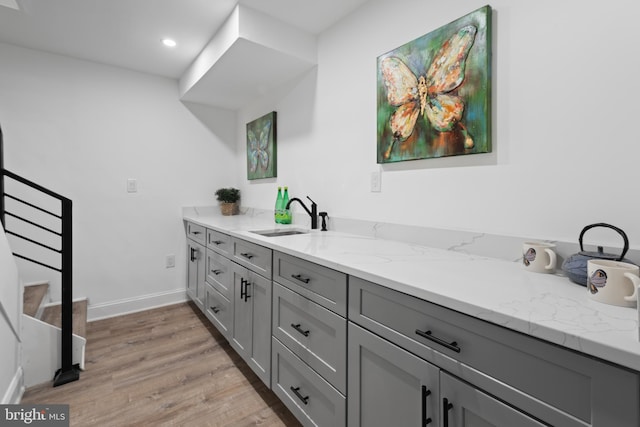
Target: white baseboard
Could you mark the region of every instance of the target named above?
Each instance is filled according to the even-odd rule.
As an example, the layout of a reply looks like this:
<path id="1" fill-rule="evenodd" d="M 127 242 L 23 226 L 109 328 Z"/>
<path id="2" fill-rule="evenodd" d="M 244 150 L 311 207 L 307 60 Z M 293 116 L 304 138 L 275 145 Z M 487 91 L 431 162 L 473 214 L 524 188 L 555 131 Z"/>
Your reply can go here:
<path id="1" fill-rule="evenodd" d="M 188 300 L 186 289 L 183 288 L 170 291 L 147 295 L 100 304 L 89 305 L 87 309 L 87 321 L 89 322 L 151 309 L 164 306 L 183 302 Z"/>
<path id="2" fill-rule="evenodd" d="M 22 367 L 18 367 L 18 368 L 9 386 L 4 395 L 1 404 L 19 404 L 25 389 L 24 384 L 24 373 Z"/>

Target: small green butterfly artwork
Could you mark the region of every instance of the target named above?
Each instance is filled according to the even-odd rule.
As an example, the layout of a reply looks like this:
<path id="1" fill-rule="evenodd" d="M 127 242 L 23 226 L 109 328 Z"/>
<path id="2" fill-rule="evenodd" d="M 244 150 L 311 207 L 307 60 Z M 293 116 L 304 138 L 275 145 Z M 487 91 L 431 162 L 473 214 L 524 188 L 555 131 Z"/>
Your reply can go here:
<path id="1" fill-rule="evenodd" d="M 250 180 L 277 177 L 276 121 L 277 113 L 273 111 L 246 124 L 247 136 L 247 178 Z"/>

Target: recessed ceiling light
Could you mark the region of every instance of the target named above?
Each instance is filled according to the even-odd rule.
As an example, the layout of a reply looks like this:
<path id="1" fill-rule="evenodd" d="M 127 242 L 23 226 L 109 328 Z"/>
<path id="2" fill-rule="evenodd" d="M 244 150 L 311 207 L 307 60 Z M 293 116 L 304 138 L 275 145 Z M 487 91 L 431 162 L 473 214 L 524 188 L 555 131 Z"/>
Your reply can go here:
<path id="1" fill-rule="evenodd" d="M 165 39 L 162 39 L 162 42 L 165 46 L 170 47 L 175 47 L 177 44 L 175 40 L 167 38 L 163 38 Z"/>

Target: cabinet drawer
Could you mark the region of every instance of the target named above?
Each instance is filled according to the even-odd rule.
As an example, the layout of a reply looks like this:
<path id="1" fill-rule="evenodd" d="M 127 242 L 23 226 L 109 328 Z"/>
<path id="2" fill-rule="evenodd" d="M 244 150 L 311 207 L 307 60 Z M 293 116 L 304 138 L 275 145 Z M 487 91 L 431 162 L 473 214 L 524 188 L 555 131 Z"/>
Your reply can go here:
<path id="1" fill-rule="evenodd" d="M 233 296 L 232 275 L 230 269 L 230 265 L 231 261 L 223 256 L 214 252 L 210 249 L 207 249 L 206 272 L 206 281 L 212 285 L 229 300 L 233 300 Z"/>
<path id="2" fill-rule="evenodd" d="M 269 279 L 271 279 L 272 271 L 272 253 L 271 249 L 248 242 L 237 238 L 232 238 L 233 248 L 233 259 L 240 264 L 256 272 Z"/>
<path id="3" fill-rule="evenodd" d="M 346 319 L 274 282 L 273 289 L 273 335 L 341 392 L 346 395 Z"/>
<path id="4" fill-rule="evenodd" d="M 186 222 L 186 233 L 188 238 L 193 240 L 204 245 L 206 244 L 206 228 L 200 225 L 189 222 Z"/>
<path id="5" fill-rule="evenodd" d="M 606 400 L 612 407 L 623 408 L 624 416 L 631 424 L 638 421 L 638 404 L 640 384 L 638 374 L 579 354 L 540 340 L 351 276 L 349 284 L 349 319 L 382 336 L 413 353 L 483 388 L 492 394 L 507 401 L 519 400 L 518 406 L 531 414 L 546 414 L 545 406 L 549 405 L 592 425 L 602 415 L 596 408 L 607 408 Z M 523 393 L 547 404 L 536 404 L 533 399 L 523 399 Z M 512 389 L 520 393 L 515 399 Z M 621 422 L 616 425 L 628 425 Z"/>
<path id="6" fill-rule="evenodd" d="M 206 243 L 207 247 L 211 249 L 220 254 L 230 257 L 232 252 L 232 248 L 231 237 L 228 235 L 211 229 L 207 229 L 207 239 Z"/>
<path id="7" fill-rule="evenodd" d="M 328 426 L 346 426 L 346 398 L 341 394 L 275 338 L 272 338 L 273 355 L 272 360 L 272 388 L 274 392 L 299 420 L 303 425 Z"/>
<path id="8" fill-rule="evenodd" d="M 347 283 L 347 278 L 345 274 L 280 252 L 274 252 L 274 280 L 313 301 L 341 315 L 346 317 Z"/>
<path id="9" fill-rule="evenodd" d="M 207 317 L 221 333 L 224 336 L 229 340 L 230 334 L 230 329 L 233 316 L 232 311 L 233 307 L 230 301 L 209 284 L 207 282 L 205 289 L 206 292 L 204 304 L 204 310 Z"/>

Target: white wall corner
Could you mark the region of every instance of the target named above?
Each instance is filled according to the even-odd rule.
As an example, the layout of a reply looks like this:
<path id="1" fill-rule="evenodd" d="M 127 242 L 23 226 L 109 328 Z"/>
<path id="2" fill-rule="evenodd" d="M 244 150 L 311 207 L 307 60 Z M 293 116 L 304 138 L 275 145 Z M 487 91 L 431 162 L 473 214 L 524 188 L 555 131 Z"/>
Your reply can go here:
<path id="1" fill-rule="evenodd" d="M 236 9 L 239 13 L 238 28 L 239 37 L 252 42 L 294 57 L 314 65 L 317 65 L 317 36 L 307 32 L 259 11 L 247 7 L 243 5 L 238 5 Z"/>
<path id="2" fill-rule="evenodd" d="M 196 84 L 233 45 L 239 39 L 239 15 L 239 6 L 237 6 L 222 26 L 218 30 L 202 51 L 196 58 L 183 74 L 178 81 L 179 97 L 181 98 Z"/>
<path id="3" fill-rule="evenodd" d="M 23 369 L 20 365 L 14 375 L 2 399 L 2 404 L 19 404 L 21 399 L 25 389 L 24 382 L 24 373 Z"/>

